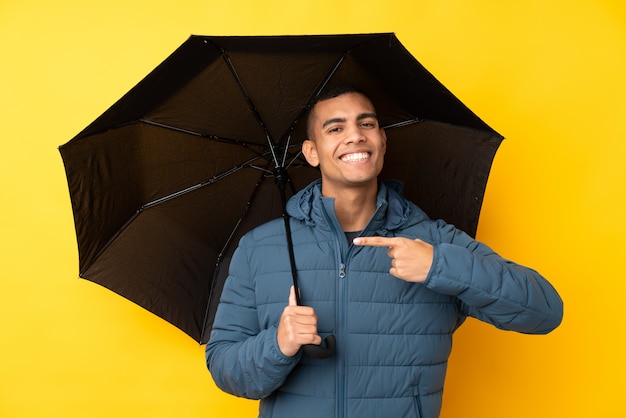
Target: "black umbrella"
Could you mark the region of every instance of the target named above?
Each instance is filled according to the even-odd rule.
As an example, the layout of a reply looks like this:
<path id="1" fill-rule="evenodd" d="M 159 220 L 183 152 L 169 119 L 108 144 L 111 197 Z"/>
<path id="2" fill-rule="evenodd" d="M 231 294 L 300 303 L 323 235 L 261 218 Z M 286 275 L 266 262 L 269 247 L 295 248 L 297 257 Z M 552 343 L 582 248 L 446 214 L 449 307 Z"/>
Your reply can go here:
<path id="1" fill-rule="evenodd" d="M 309 103 L 325 85 L 348 81 L 365 91 L 376 106 L 381 125 L 386 127 L 388 142 L 385 167 L 381 177 L 404 180 L 406 196 L 435 218 L 442 218 L 474 236 L 491 163 L 502 137 L 477 117 L 416 61 L 392 33 L 353 35 L 252 37 L 222 37 L 192 36 L 150 74 L 82 132 L 60 148 L 67 175 L 78 241 L 80 276 L 107 287 L 170 322 L 200 342 L 206 343 L 232 254 L 241 235 L 255 226 L 284 213 L 280 190 L 285 190 L 288 197 L 320 175 L 300 156 L 300 146 L 305 137 L 305 119 Z"/>

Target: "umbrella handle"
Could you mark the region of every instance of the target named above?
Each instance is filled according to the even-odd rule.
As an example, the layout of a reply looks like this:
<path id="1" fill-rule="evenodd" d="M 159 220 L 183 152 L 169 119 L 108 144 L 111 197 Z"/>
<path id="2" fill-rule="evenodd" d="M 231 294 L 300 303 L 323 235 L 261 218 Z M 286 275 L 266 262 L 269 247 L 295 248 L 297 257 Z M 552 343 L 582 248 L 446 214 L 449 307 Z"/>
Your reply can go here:
<path id="1" fill-rule="evenodd" d="M 336 340 L 335 336 L 331 334 L 324 339 L 325 347 L 320 345 L 308 344 L 303 346 L 303 351 L 310 356 L 316 358 L 321 359 L 325 359 L 333 355 L 335 351 L 336 347 Z"/>
<path id="2" fill-rule="evenodd" d="M 288 178 L 288 175 L 284 167 L 276 167 L 274 172 L 275 180 L 280 192 L 282 207 L 282 216 L 284 220 L 288 251 L 295 295 L 297 305 L 301 305 L 300 294 L 298 283 L 297 270 L 295 262 L 295 258 L 290 226 L 289 217 L 286 210 L 286 201 L 285 184 Z M 310 356 L 314 358 L 323 359 L 330 357 L 334 354 L 336 347 L 336 339 L 334 335 L 328 335 L 324 341 L 325 347 L 320 345 L 308 344 L 303 346 L 303 351 Z"/>

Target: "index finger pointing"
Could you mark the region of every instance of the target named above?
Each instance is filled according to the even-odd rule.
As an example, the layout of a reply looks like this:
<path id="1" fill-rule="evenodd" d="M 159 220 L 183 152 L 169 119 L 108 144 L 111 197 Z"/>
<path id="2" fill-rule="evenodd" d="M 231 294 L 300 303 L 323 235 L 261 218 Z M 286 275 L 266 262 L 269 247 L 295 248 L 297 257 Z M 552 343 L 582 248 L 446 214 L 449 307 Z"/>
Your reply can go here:
<path id="1" fill-rule="evenodd" d="M 388 247 L 393 247 L 396 243 L 396 238 L 390 237 L 359 237 L 352 240 L 355 245 L 365 246 Z"/>

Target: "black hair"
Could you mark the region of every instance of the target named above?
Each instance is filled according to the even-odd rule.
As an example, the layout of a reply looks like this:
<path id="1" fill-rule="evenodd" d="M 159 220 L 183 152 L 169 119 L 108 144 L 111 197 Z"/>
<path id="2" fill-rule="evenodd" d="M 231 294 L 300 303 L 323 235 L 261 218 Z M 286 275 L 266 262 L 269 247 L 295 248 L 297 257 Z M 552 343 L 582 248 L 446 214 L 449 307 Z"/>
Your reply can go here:
<path id="1" fill-rule="evenodd" d="M 317 103 L 344 95 L 350 93 L 357 93 L 362 95 L 368 97 L 360 88 L 348 83 L 339 83 L 325 86 L 317 96 L 313 98 L 309 104 L 309 112 L 307 118 L 307 135 L 311 140 L 311 127 L 312 111 Z"/>

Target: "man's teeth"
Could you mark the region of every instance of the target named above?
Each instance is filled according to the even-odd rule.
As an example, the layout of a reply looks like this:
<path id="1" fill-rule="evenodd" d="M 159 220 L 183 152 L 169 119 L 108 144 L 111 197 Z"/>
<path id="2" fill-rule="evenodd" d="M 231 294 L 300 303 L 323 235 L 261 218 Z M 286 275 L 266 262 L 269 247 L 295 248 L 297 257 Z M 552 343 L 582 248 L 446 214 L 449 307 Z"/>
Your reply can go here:
<path id="1" fill-rule="evenodd" d="M 352 162 L 365 160 L 369 158 L 369 153 L 365 152 L 360 152 L 362 153 L 355 153 L 347 154 L 341 157 L 341 161 Z"/>

